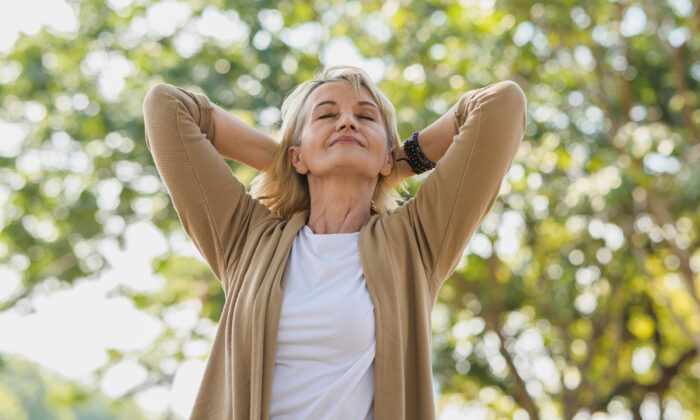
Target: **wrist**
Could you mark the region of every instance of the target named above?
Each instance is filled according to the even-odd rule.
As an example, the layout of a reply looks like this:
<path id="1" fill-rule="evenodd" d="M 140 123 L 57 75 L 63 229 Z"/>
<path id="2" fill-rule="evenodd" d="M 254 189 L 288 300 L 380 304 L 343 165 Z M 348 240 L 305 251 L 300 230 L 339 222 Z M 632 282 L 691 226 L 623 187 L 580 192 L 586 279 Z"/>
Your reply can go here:
<path id="1" fill-rule="evenodd" d="M 410 167 L 412 172 L 415 174 L 419 174 L 435 168 L 436 164 L 428 159 L 423 153 L 418 142 L 419 131 L 416 131 L 411 138 L 406 140 L 402 145 L 402 149 L 407 157 L 399 159 L 403 162 L 406 162 Z"/>

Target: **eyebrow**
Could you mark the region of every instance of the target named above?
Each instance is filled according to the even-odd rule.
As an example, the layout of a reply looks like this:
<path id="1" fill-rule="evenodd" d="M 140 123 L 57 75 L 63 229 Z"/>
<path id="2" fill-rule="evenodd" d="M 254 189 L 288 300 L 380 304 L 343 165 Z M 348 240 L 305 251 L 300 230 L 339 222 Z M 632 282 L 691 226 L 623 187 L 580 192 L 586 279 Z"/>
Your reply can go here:
<path id="1" fill-rule="evenodd" d="M 322 105 L 329 104 L 335 105 L 338 104 L 334 101 L 330 100 L 326 100 L 318 103 L 314 106 L 313 111 L 317 108 Z M 369 105 L 375 108 L 379 111 L 378 107 L 373 103 L 372 102 L 364 101 L 358 101 L 357 104 L 362 105 Z"/>

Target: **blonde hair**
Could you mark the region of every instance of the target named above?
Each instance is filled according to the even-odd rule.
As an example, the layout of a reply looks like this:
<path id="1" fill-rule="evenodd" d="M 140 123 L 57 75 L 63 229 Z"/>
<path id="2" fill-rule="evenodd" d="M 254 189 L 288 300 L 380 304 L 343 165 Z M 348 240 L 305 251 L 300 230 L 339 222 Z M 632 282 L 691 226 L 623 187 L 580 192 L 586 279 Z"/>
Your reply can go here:
<path id="1" fill-rule="evenodd" d="M 382 214 L 399 206 L 397 201 L 401 199 L 390 180 L 396 169 L 397 152 L 400 146 L 395 109 L 393 105 L 375 85 L 365 71 L 355 66 L 332 66 L 321 69 L 313 78 L 298 85 L 285 99 L 281 107 L 282 120 L 280 145 L 271 165 L 251 181 L 251 195 L 285 220 L 289 220 L 296 213 L 310 209 L 310 193 L 307 177 L 296 172 L 288 153 L 289 146 L 300 146 L 300 137 L 303 126 L 303 110 L 305 102 L 312 91 L 323 84 L 336 81 L 343 81 L 351 84 L 359 95 L 362 87 L 366 88 L 378 105 L 385 125 L 388 146 L 394 158 L 394 167 L 390 176 L 386 177 L 378 173 L 379 178 L 371 202 L 371 214 Z M 402 181 L 398 186 L 405 192 L 405 185 Z"/>

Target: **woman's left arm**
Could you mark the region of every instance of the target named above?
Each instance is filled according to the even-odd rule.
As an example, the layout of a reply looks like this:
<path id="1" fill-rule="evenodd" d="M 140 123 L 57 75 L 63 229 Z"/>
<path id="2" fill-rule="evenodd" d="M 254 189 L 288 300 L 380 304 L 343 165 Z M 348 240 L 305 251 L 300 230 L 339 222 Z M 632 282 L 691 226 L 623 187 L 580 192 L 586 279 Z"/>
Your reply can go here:
<path id="1" fill-rule="evenodd" d="M 455 115 L 457 104 L 456 102 L 449 110 L 438 119 L 422 130 L 420 132 L 417 139 L 419 146 L 424 155 L 432 162 L 437 163 L 447 150 L 452 142 L 454 137 L 458 132 L 458 128 L 455 123 L 456 120 Z M 398 178 L 397 183 L 405 179 L 415 175 L 407 161 L 402 160 L 398 162 Z M 399 152 L 400 158 L 406 158 L 403 146 Z"/>
<path id="2" fill-rule="evenodd" d="M 519 85 L 512 81 L 506 80 L 465 92 L 454 109 L 435 123 L 435 128 L 426 127 L 426 141 L 420 145 L 429 159 L 436 159 L 440 156 L 435 168 L 420 186 L 416 194 L 388 217 L 386 223 L 394 225 L 393 229 L 404 229 L 415 238 L 421 260 L 426 272 L 431 297 L 435 298 L 441 286 L 457 266 L 469 241 L 497 199 L 502 184 L 522 141 L 526 126 L 527 98 Z M 452 127 L 458 127 L 456 136 L 449 134 Z M 448 133 L 441 137 L 437 132 Z"/>

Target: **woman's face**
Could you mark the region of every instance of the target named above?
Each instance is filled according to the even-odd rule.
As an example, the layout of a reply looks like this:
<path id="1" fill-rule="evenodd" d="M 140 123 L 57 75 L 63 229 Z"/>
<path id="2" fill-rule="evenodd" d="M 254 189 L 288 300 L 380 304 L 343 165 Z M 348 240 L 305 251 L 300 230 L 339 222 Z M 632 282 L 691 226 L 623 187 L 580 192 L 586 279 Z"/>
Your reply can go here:
<path id="1" fill-rule="evenodd" d="M 302 128 L 300 146 L 292 146 L 287 150 L 298 173 L 318 177 L 357 177 L 376 180 L 379 174 L 389 177 L 393 164 L 393 158 L 388 148 L 385 126 L 377 104 L 367 89 L 363 87 L 359 96 L 350 83 L 342 81 L 334 81 L 319 86 L 309 95 L 302 109 Z M 336 141 L 342 137 L 347 137 L 346 140 Z"/>

